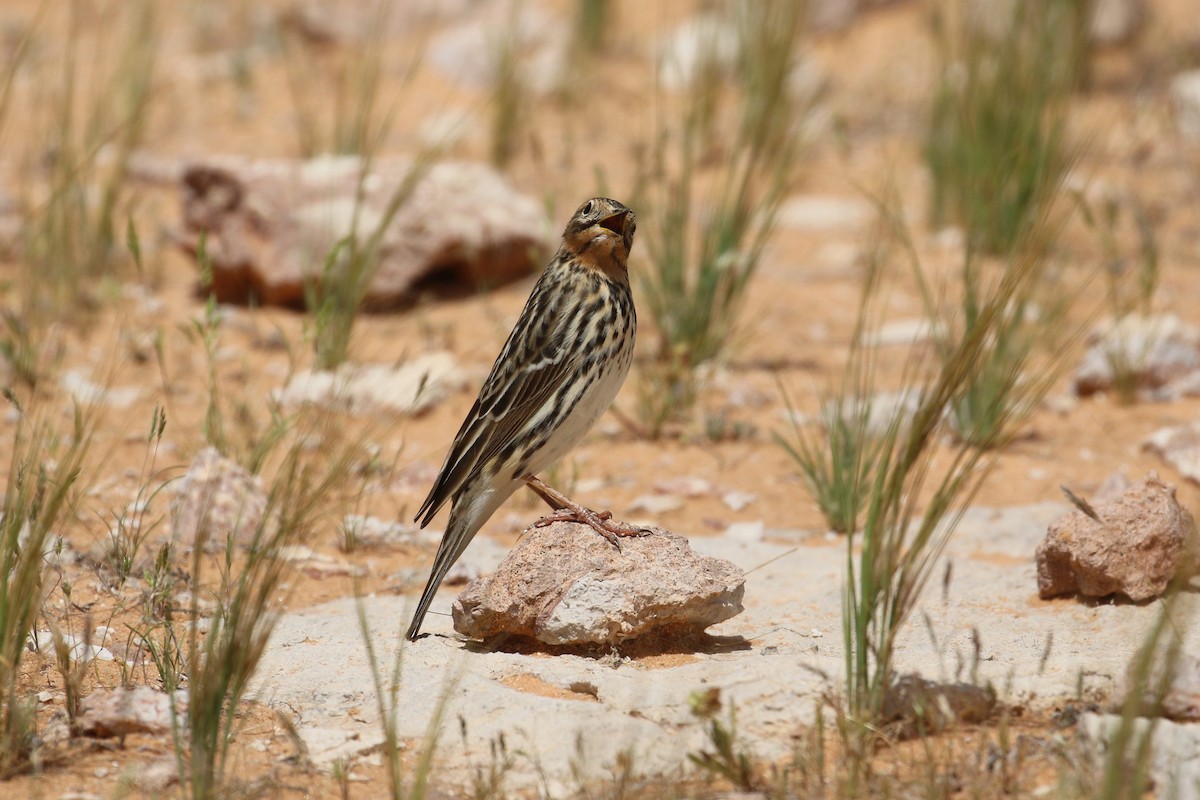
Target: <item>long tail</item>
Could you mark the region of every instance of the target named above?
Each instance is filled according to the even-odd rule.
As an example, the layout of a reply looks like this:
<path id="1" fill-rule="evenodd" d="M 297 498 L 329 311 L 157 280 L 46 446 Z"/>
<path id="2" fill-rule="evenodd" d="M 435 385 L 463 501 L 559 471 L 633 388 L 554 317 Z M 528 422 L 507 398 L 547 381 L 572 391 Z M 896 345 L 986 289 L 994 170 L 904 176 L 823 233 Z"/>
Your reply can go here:
<path id="1" fill-rule="evenodd" d="M 469 515 L 460 514 L 456 507 L 452 512 L 446 531 L 440 543 L 429 579 L 421 596 L 415 613 L 406 635 L 408 640 L 415 640 L 419 633 L 422 622 L 445 576 L 462 554 L 481 525 L 469 526 Z"/>

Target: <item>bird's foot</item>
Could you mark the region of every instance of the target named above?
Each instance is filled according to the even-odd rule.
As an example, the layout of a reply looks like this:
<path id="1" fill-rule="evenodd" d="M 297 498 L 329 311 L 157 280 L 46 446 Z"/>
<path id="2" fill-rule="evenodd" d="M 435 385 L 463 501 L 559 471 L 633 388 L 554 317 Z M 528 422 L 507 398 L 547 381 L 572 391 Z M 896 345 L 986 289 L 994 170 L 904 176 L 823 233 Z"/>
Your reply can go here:
<path id="1" fill-rule="evenodd" d="M 588 525 L 597 533 L 603 537 L 619 551 L 621 550 L 620 539 L 626 537 L 639 537 L 653 533 L 648 529 L 612 519 L 611 511 L 597 512 L 579 505 L 574 508 L 564 507 L 542 517 L 534 523 L 534 527 L 542 527 L 557 522 L 574 522 Z"/>
<path id="2" fill-rule="evenodd" d="M 588 525 L 620 551 L 620 538 L 643 536 L 651 534 L 649 529 L 614 520 L 610 511 L 594 511 L 583 506 L 548 486 L 535 476 L 530 475 L 524 478 L 529 487 L 547 502 L 554 510 L 534 523 L 534 527 L 543 527 L 558 521 L 575 522 Z"/>

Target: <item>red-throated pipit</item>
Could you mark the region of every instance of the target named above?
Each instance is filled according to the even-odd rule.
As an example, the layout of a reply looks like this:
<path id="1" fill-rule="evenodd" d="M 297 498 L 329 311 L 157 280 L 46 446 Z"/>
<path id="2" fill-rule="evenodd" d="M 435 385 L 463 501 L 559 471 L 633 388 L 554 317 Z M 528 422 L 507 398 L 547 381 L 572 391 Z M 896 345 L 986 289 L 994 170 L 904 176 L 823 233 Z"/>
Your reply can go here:
<path id="1" fill-rule="evenodd" d="M 561 246 L 538 280 L 516 324 L 459 431 L 439 475 L 416 517 L 423 528 L 447 500 L 451 501 L 450 518 L 406 638 L 415 639 L 439 585 L 480 528 L 519 486 L 526 484 L 556 510 L 541 521 L 572 520 L 587 523 L 616 546 L 618 536 L 640 532 L 583 507 L 541 482 L 536 474 L 570 451 L 612 402 L 625 379 L 633 358 L 636 322 L 627 265 L 636 223 L 632 210 L 609 198 L 591 198 L 576 211 L 563 233 Z"/>

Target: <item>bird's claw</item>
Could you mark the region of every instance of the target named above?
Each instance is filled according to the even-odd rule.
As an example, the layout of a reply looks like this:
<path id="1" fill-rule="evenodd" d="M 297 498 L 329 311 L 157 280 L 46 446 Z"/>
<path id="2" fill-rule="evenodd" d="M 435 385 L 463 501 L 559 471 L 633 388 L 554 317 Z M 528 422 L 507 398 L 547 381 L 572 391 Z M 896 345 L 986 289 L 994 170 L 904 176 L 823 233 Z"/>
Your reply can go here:
<path id="1" fill-rule="evenodd" d="M 540 518 L 534 523 L 534 527 L 542 527 L 557 522 L 574 522 L 587 525 L 604 538 L 620 552 L 621 551 L 620 538 L 645 536 L 654 533 L 651 529 L 613 520 L 611 510 L 596 512 L 585 509 L 582 514 L 573 509 L 564 508 L 552 512 Z"/>

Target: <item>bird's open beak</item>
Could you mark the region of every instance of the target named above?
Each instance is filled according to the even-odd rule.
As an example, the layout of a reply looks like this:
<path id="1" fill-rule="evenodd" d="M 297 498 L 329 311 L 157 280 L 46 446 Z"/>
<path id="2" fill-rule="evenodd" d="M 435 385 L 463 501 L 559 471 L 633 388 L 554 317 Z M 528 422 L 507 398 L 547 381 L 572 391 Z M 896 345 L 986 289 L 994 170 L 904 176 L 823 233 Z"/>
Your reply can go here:
<path id="1" fill-rule="evenodd" d="M 628 215 L 628 210 L 623 210 L 602 220 L 598 224 L 602 227 L 611 231 L 619 235 L 623 235 Z"/>

